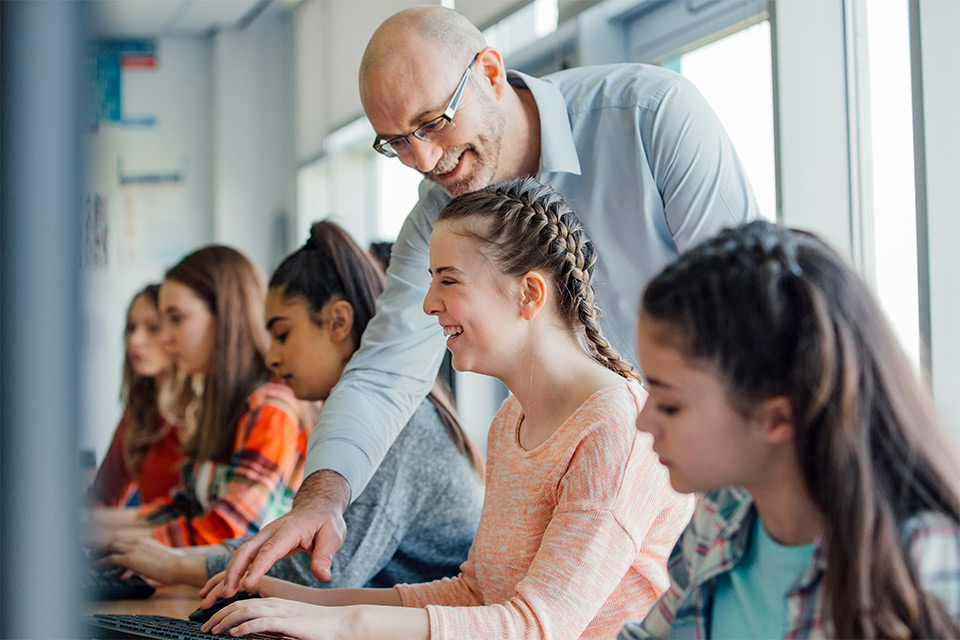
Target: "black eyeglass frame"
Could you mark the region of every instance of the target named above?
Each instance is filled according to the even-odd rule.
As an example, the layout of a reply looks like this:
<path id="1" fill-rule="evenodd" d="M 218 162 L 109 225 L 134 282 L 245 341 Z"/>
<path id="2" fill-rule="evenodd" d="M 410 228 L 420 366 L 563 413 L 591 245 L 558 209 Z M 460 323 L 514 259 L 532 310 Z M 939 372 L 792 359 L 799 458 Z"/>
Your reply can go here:
<path id="1" fill-rule="evenodd" d="M 388 158 L 394 158 L 401 155 L 393 145 L 404 144 L 410 149 L 409 137 L 413 136 L 423 141 L 432 142 L 440 139 L 449 134 L 456 125 L 453 120 L 468 79 L 480 53 L 477 52 L 464 72 L 456 89 L 450 101 L 442 114 L 426 122 L 409 134 L 394 137 L 383 141 L 377 135 L 373 143 L 374 150 Z M 433 131 L 440 123 L 445 123 L 440 129 Z"/>

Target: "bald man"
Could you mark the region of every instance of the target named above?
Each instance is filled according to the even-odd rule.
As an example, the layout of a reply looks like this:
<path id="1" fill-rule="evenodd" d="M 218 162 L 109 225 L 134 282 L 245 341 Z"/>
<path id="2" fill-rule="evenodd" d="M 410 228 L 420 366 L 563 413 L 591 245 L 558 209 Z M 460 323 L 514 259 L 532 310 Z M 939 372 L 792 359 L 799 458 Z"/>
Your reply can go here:
<path id="1" fill-rule="evenodd" d="M 289 514 L 271 524 L 234 554 L 227 571 L 225 594 L 230 595 L 242 584 L 252 589 L 273 562 L 298 548 L 313 553 L 312 571 L 324 580 L 345 530 L 341 515 L 352 496 L 359 495 L 405 422 L 431 387 L 445 348 L 441 328 L 420 309 L 429 284 L 428 243 L 437 212 L 454 196 L 517 177 L 532 176 L 555 187 L 579 214 L 598 251 L 594 284 L 599 305 L 605 312 L 602 330 L 619 353 L 634 358 L 637 313 L 645 283 L 683 251 L 728 226 L 736 226 L 759 215 L 752 190 L 726 133 L 700 94 L 678 74 L 657 67 L 635 64 L 574 68 L 539 79 L 505 69 L 500 53 L 486 45 L 481 33 L 458 13 L 439 7 L 420 7 L 397 13 L 382 24 L 370 40 L 360 67 L 360 89 L 363 108 L 377 135 L 374 148 L 423 174 L 419 201 L 406 220 L 393 249 L 386 288 L 361 344 L 323 409 L 320 422 L 311 435 L 305 480 Z"/>

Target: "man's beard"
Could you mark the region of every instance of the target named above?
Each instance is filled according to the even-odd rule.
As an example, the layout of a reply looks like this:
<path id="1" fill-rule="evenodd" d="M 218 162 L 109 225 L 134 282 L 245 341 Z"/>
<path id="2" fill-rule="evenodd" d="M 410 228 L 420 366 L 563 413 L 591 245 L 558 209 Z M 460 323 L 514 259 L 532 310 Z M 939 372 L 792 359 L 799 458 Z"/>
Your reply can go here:
<path id="1" fill-rule="evenodd" d="M 468 151 L 473 154 L 473 166 L 470 173 L 450 182 L 438 183 L 445 192 L 452 197 L 482 189 L 492 183 L 497 171 L 504 126 L 504 118 L 502 113 L 485 99 L 483 107 L 483 130 L 487 133 L 477 136 L 476 142 L 446 149 L 443 156 L 432 171 L 424 174 L 427 179 L 436 181 L 434 175 L 446 173 L 454 169 L 461 160 L 463 154 Z"/>

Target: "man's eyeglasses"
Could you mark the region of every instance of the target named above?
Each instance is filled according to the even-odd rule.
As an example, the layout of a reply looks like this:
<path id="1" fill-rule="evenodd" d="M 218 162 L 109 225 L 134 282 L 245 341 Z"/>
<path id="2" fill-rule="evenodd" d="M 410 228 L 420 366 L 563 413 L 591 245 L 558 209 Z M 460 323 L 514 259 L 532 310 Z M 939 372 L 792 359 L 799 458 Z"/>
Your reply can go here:
<path id="1" fill-rule="evenodd" d="M 411 149 L 409 137 L 413 136 L 423 141 L 434 142 L 449 134 L 456 126 L 453 119 L 468 79 L 479 54 L 478 52 L 467 67 L 449 103 L 441 115 L 425 123 L 412 132 L 408 134 L 391 138 L 387 140 L 382 140 L 377 135 L 372 147 L 379 153 L 390 158 L 409 153 Z"/>

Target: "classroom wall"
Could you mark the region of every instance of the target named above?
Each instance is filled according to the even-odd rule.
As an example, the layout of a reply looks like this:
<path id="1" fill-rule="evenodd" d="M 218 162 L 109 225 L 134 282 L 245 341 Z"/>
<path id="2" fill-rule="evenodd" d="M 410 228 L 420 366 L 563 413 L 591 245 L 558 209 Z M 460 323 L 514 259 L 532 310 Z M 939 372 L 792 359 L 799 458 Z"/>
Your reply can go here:
<path id="1" fill-rule="evenodd" d="M 213 173 L 213 236 L 216 241 L 241 249 L 268 273 L 275 267 L 290 248 L 290 230 L 295 208 L 295 179 L 293 103 L 293 32 L 288 13 L 279 13 L 261 17 L 241 31 L 222 31 L 213 37 L 212 60 L 214 79 L 213 108 L 216 115 L 213 131 L 214 164 Z"/>
<path id="2" fill-rule="evenodd" d="M 156 44 L 156 68 L 122 72 L 121 81 L 122 111 L 131 120 L 152 118 L 153 124 L 99 122 L 97 130 L 87 133 L 88 176 L 86 182 L 84 216 L 100 229 L 100 239 L 84 238 L 83 338 L 81 346 L 83 412 L 80 447 L 93 449 L 99 462 L 120 415 L 119 393 L 123 352 L 122 335 L 126 308 L 133 294 L 147 282 L 156 281 L 189 249 L 212 241 L 213 169 L 213 83 L 212 48 L 209 40 L 191 39 L 160 39 Z M 145 180 L 140 183 L 121 184 L 121 178 Z"/>
<path id="3" fill-rule="evenodd" d="M 148 282 L 160 280 L 165 270 L 195 248 L 213 242 L 228 244 L 242 251 L 268 272 L 288 250 L 288 219 L 292 219 L 294 192 L 291 27 L 287 15 L 266 14 L 245 28 L 194 38 L 162 38 L 156 41 L 156 67 L 122 72 L 122 109 L 132 122 L 101 122 L 86 135 L 89 169 L 86 181 L 84 213 L 93 231 L 84 237 L 83 339 L 81 346 L 82 396 L 81 449 L 92 449 L 100 461 L 121 414 L 119 396 L 126 308 L 133 294 Z"/>

